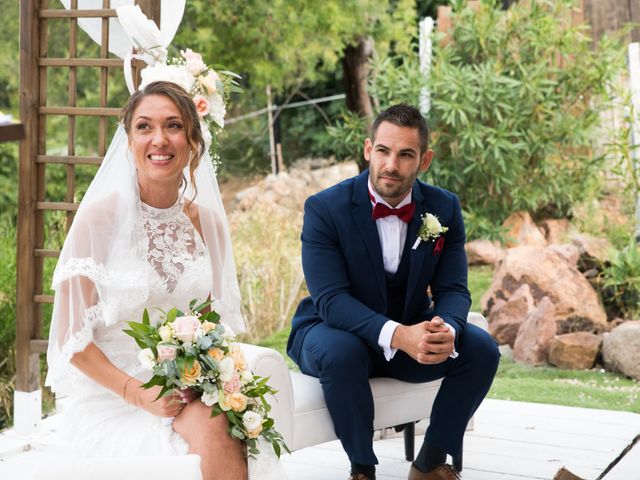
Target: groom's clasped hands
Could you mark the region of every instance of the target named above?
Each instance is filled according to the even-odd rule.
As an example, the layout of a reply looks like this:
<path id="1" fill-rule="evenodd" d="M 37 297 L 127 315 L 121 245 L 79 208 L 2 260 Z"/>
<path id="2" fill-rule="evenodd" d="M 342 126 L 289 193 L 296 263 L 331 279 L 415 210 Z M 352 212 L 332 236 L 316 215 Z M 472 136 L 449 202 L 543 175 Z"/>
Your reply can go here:
<path id="1" fill-rule="evenodd" d="M 394 332 L 391 343 L 391 347 L 404 351 L 406 353 L 419 363 L 424 364 L 437 364 L 443 362 L 451 355 L 454 350 L 454 334 L 439 316 L 435 316 L 433 319 L 424 321 L 414 325 L 399 325 Z"/>

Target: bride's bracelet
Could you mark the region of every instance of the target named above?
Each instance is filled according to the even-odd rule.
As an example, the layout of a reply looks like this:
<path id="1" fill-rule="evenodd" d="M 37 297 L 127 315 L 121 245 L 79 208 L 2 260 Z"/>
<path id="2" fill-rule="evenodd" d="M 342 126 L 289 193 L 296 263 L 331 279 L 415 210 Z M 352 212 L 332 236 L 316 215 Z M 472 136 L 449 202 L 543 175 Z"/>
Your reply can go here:
<path id="1" fill-rule="evenodd" d="M 133 380 L 134 377 L 130 376 L 126 381 L 123 388 L 123 398 L 125 401 L 125 402 L 129 403 L 126 398 L 126 391 L 128 383 L 132 380 Z"/>

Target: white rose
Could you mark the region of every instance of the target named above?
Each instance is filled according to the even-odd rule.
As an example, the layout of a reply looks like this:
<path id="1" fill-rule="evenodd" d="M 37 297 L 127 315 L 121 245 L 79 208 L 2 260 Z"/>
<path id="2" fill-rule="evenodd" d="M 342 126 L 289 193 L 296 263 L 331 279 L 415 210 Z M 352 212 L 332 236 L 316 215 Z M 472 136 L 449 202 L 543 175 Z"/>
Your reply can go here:
<path id="1" fill-rule="evenodd" d="M 226 357 L 220 361 L 219 366 L 219 373 L 220 371 L 219 377 L 222 382 L 226 382 L 231 380 L 235 371 L 235 365 L 234 360 L 230 357 Z"/>
<path id="2" fill-rule="evenodd" d="M 146 348 L 141 350 L 138 355 L 138 359 L 143 367 L 148 370 L 152 370 L 156 363 L 155 361 L 155 357 L 152 350 L 150 348 Z"/>
<path id="3" fill-rule="evenodd" d="M 249 431 L 253 431 L 257 429 L 257 428 L 261 426 L 263 420 L 261 415 L 253 411 L 247 410 L 242 416 L 242 420 L 246 430 Z"/>
<path id="4" fill-rule="evenodd" d="M 224 128 L 224 119 L 226 112 L 225 104 L 221 95 L 217 91 L 214 94 L 208 97 L 209 102 L 210 106 L 209 115 L 213 120 L 220 128 Z"/>
<path id="5" fill-rule="evenodd" d="M 222 338 L 230 340 L 230 339 L 234 339 L 235 335 L 234 331 L 233 330 L 230 326 L 225 323 L 221 323 L 221 324 L 224 328 L 224 333 L 222 334 Z"/>
<path id="6" fill-rule="evenodd" d="M 240 379 L 243 384 L 247 384 L 251 382 L 254 378 L 252 372 L 248 370 L 244 370 L 241 374 L 241 375 Z"/>
<path id="7" fill-rule="evenodd" d="M 162 325 L 158 330 L 158 332 L 163 342 L 170 342 L 172 339 L 171 328 L 167 325 Z"/>
<path id="8" fill-rule="evenodd" d="M 432 214 L 428 213 L 427 212 L 426 219 L 426 224 L 428 231 L 434 233 L 438 234 L 442 231 L 442 227 L 437 217 Z"/>
<path id="9" fill-rule="evenodd" d="M 218 402 L 219 398 L 218 390 L 217 389 L 210 393 L 203 393 L 201 397 L 201 400 L 206 406 L 210 407 L 214 405 Z"/>

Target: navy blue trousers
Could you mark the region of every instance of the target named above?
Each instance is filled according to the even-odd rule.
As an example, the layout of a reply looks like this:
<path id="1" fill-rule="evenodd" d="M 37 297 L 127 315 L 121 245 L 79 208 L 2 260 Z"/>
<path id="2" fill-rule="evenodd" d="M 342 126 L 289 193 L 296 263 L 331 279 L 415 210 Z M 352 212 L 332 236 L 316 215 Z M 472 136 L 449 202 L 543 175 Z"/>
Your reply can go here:
<path id="1" fill-rule="evenodd" d="M 319 378 L 327 406 L 333 420 L 335 431 L 352 463 L 371 465 L 378 463 L 372 447 L 374 406 L 368 379 L 374 377 L 390 377 L 413 383 L 420 383 L 443 378 L 442 384 L 435 399 L 425 439 L 430 445 L 437 447 L 452 455 L 459 453 L 467 423 L 488 392 L 496 372 L 500 356 L 496 343 L 487 332 L 468 323 L 457 341 L 458 358 L 435 365 L 422 365 L 401 351 L 397 352 L 391 361 L 386 361 L 382 353 L 369 348 L 362 339 L 354 334 L 320 323 L 309 330 L 304 339 L 300 359 L 300 368 L 303 373 Z"/>

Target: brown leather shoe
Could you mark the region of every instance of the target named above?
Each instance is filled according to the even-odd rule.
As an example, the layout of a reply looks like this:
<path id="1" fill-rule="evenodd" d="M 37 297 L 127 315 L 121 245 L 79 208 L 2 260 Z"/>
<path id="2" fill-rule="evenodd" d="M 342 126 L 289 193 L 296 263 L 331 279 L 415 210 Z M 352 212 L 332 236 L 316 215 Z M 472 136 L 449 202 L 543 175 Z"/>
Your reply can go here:
<path id="1" fill-rule="evenodd" d="M 409 473 L 408 480 L 462 480 L 459 474 L 451 465 L 443 464 L 425 473 L 420 471 L 412 464 Z"/>
<path id="2" fill-rule="evenodd" d="M 357 473 L 355 474 L 351 473 L 347 480 L 369 480 L 369 477 L 361 473 Z"/>

